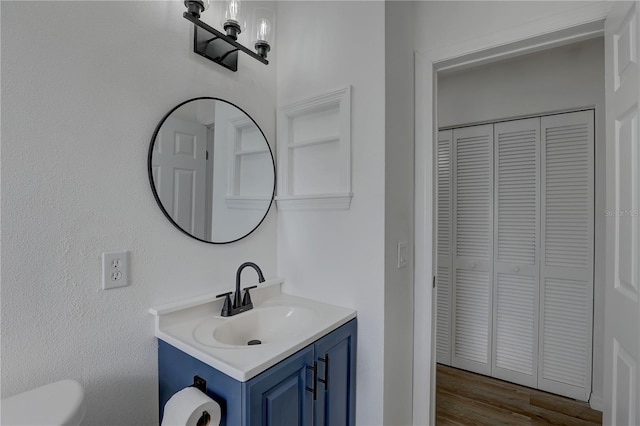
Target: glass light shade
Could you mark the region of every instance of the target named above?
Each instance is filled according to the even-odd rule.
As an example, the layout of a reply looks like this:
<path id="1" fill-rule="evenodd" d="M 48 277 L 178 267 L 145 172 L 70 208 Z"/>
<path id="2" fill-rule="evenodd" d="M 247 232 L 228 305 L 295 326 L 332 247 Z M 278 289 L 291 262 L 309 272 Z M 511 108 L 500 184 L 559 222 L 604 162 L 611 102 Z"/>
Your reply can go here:
<path id="1" fill-rule="evenodd" d="M 243 18 L 242 9 L 240 0 L 226 0 L 223 2 L 224 6 L 224 11 L 222 15 L 222 25 L 224 26 L 225 24 L 230 22 L 236 24 L 243 30 L 246 28 L 246 24 Z"/>
<path id="2" fill-rule="evenodd" d="M 270 38 L 271 28 L 269 21 L 262 17 L 258 22 L 256 26 L 256 41 L 267 41 L 267 43 Z"/>
<path id="3" fill-rule="evenodd" d="M 275 20 L 275 13 L 269 9 L 265 8 L 255 8 L 253 15 L 252 25 L 253 37 L 253 42 L 265 43 L 271 46 L 274 40 Z"/>

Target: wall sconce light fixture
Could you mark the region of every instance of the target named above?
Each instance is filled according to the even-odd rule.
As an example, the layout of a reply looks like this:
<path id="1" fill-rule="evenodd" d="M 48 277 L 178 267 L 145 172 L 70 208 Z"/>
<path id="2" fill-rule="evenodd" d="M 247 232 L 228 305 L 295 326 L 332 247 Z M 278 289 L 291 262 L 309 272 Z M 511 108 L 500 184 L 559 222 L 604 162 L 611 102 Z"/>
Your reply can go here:
<path id="1" fill-rule="evenodd" d="M 266 58 L 273 41 L 273 29 L 275 25 L 275 14 L 272 10 L 265 8 L 256 8 L 253 14 L 254 42 L 254 46 L 259 56 Z"/>
<path id="2" fill-rule="evenodd" d="M 258 8 L 254 11 L 252 25 L 254 29 L 252 35 L 256 51 L 256 53 L 237 42 L 238 35 L 244 30 L 246 26 L 242 13 L 240 0 L 224 0 L 224 10 L 221 14 L 221 23 L 226 33 L 219 31 L 200 20 L 200 15 L 206 8 L 205 1 L 208 6 L 208 0 L 185 0 L 184 4 L 188 10 L 182 16 L 194 24 L 194 52 L 199 54 L 233 71 L 237 71 L 237 65 L 238 51 L 242 51 L 251 57 L 265 64 L 269 63 L 266 58 L 272 44 L 275 15 L 271 10 L 264 8 Z"/>

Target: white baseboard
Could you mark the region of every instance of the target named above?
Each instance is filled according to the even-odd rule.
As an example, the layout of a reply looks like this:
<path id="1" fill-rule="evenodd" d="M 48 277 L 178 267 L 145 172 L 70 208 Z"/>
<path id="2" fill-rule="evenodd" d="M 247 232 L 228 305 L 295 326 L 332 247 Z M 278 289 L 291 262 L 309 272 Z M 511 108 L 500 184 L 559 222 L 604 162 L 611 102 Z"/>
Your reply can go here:
<path id="1" fill-rule="evenodd" d="M 590 407 L 595 410 L 603 412 L 603 396 L 592 392 L 589 402 Z"/>

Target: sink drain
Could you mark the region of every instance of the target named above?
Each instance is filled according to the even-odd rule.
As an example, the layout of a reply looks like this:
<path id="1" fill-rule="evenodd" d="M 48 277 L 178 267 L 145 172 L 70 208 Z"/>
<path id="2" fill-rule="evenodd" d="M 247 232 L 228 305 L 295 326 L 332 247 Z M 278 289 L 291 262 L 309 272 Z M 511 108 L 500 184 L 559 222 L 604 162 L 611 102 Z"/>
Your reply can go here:
<path id="1" fill-rule="evenodd" d="M 262 343 L 261 340 L 253 339 L 255 340 L 251 340 L 247 342 L 247 345 L 260 345 Z"/>

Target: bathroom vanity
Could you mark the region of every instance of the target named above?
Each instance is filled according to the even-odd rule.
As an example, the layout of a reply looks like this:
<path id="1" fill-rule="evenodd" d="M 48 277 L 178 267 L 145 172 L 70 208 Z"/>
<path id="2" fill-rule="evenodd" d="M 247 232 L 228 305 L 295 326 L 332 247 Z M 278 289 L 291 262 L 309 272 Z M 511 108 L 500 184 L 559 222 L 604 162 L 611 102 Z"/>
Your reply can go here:
<path id="1" fill-rule="evenodd" d="M 284 294 L 280 290 L 282 280 L 271 280 L 252 292 L 254 309 L 228 318 L 221 317 L 222 300 L 213 296 L 206 296 L 150 309 L 156 317 L 155 334 L 158 340 L 159 403 L 161 420 L 165 404 L 173 394 L 194 383 L 194 376 L 205 381 L 207 395 L 218 402 L 222 409 L 222 425 L 353 425 L 355 421 L 355 382 L 357 319 L 354 310 L 321 303 Z"/>

